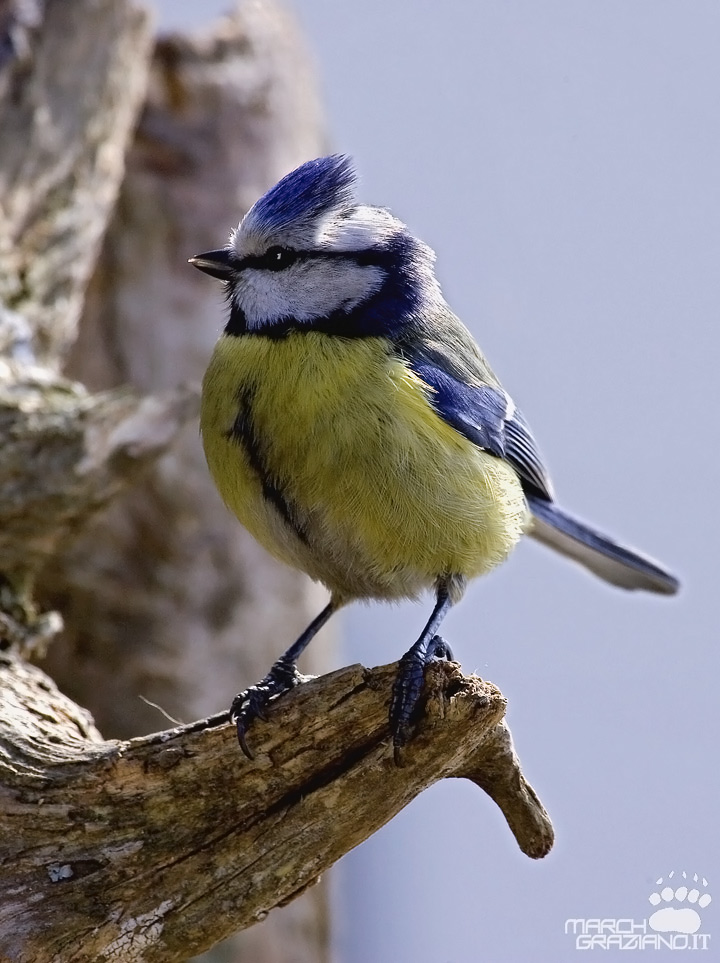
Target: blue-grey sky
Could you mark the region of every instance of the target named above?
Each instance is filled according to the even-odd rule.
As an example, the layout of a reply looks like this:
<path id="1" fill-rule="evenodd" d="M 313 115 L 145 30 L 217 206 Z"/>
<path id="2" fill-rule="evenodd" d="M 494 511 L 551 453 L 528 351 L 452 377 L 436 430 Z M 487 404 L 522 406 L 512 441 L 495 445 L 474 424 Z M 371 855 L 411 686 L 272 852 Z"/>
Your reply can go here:
<path id="1" fill-rule="evenodd" d="M 718 744 L 717 561 L 720 452 L 715 414 L 720 346 L 720 6 L 716 0 L 526 0 L 364 1 L 296 0 L 293 6 L 317 62 L 333 148 L 354 154 L 362 176 L 361 199 L 388 206 L 437 250 L 439 277 L 449 302 L 473 331 L 536 432 L 563 504 L 671 565 L 684 580 L 682 595 L 670 600 L 615 591 L 533 543 L 522 544 L 504 568 L 475 583 L 443 631 L 465 667 L 497 683 L 509 699 L 508 716 L 525 769 L 556 822 L 557 844 L 550 856 L 536 864 L 520 854 L 499 813 L 476 788 L 460 782 L 435 786 L 341 864 L 337 935 L 345 963 L 462 963 L 466 961 L 572 963 L 580 958 L 564 928 L 566 918 L 647 919 L 653 908 L 647 899 L 671 870 L 704 876 L 716 898 L 703 912 L 701 932 L 720 942 L 720 870 Z M 429 612 L 422 606 L 359 606 L 345 617 L 346 660 L 373 664 L 396 659 L 415 638 Z M 228 5 L 162 2 L 164 22 L 177 24 L 188 10 L 197 24 Z M 601 960 L 618 960 L 621 951 L 606 950 Z"/>

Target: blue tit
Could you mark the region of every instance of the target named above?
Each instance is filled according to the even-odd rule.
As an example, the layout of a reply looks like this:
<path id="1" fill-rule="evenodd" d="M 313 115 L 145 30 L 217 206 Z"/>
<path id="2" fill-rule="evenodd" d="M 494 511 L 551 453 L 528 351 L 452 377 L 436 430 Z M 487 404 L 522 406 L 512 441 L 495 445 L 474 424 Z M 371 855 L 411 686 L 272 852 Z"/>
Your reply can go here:
<path id="1" fill-rule="evenodd" d="M 678 581 L 656 562 L 598 532 L 557 505 L 548 472 L 526 420 L 501 385 L 468 330 L 447 306 L 434 272 L 434 253 L 386 209 L 356 203 L 354 169 L 348 156 L 334 155 L 307 162 L 283 178 L 251 207 L 224 248 L 192 257 L 189 263 L 225 284 L 230 313 L 202 383 L 201 432 L 209 469 L 228 508 L 271 554 L 327 586 L 332 600 L 260 682 L 236 696 L 229 713 L 247 755 L 246 731 L 273 698 L 302 680 L 295 665 L 300 654 L 333 613 L 352 600 L 414 598 L 428 588 L 435 592 L 434 609 L 418 640 L 403 657 L 391 700 L 390 725 L 396 747 L 406 742 L 428 659 L 450 655 L 437 630 L 450 607 L 460 600 L 468 581 L 503 562 L 525 532 L 614 585 L 670 595 L 678 591 Z"/>

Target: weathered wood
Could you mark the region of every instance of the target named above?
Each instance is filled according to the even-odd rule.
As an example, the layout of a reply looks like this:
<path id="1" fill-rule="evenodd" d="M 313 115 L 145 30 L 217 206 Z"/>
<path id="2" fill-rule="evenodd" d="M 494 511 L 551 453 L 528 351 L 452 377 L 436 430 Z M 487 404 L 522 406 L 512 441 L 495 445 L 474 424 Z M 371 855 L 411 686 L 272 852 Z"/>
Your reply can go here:
<path id="1" fill-rule="evenodd" d="M 4 359 L 0 364 L 0 574 L 3 614 L 0 624 L 4 638 L 29 646 L 46 642 L 61 624 L 56 614 L 38 614 L 32 598 L 32 583 L 41 565 L 55 556 L 64 538 L 125 484 L 132 469 L 162 448 L 139 440 L 144 431 L 138 423 L 151 405 L 121 394 L 92 399 L 82 387 L 57 375 L 63 353 L 74 338 L 85 290 L 122 176 L 125 150 L 146 82 L 151 40 L 147 12 L 128 0 L 49 0 L 45 3 L 3 3 L 0 18 L 0 349 Z M 122 465 L 120 433 L 128 428 L 127 463 Z M 172 417 L 166 399 L 159 404 L 171 422 Z M 129 452 L 137 442 L 137 458 Z"/>
<path id="2" fill-rule="evenodd" d="M 155 397 L 137 398 L 133 392 L 123 389 L 91 396 L 81 385 L 48 373 L 46 369 L 0 361 L 0 437 L 3 441 L 0 462 L 0 569 L 5 580 L 15 584 L 34 575 L 47 561 L 57 555 L 62 541 L 137 477 L 138 470 L 157 458 L 187 421 L 196 418 L 199 404 L 198 391 L 182 387 Z"/>
<path id="3" fill-rule="evenodd" d="M 127 161 L 127 172 L 91 286 L 67 372 L 94 391 L 130 384 L 140 393 L 170 390 L 179 383 L 199 383 L 222 327 L 225 308 L 221 289 L 186 263 L 192 254 L 221 244 L 253 200 L 288 170 L 321 151 L 324 132 L 309 60 L 288 16 L 273 2 L 240 3 L 234 13 L 197 35 L 161 37 L 153 59 L 147 98 Z M 257 681 L 325 603 L 325 590 L 271 558 L 226 510 L 209 475 L 195 421 L 191 423 L 142 482 L 91 523 L 42 578 L 43 598 L 64 613 L 66 633 L 49 654 L 48 670 L 76 700 L 89 708 L 104 734 L 124 738 L 155 729 L 164 722 L 156 709 L 139 701 L 140 694 L 181 720 L 202 717 L 227 705 L 238 690 Z M 304 667 L 312 673 L 327 668 L 332 629 L 313 643 Z M 116 699 L 108 701 L 103 692 L 111 681 Z"/>
<path id="4" fill-rule="evenodd" d="M 0 960 L 12 963 L 178 962 L 253 922 L 310 887 L 327 866 L 374 831 L 426 786 L 449 775 L 471 778 L 498 802 L 525 853 L 541 857 L 553 843 L 550 821 L 522 775 L 502 718 L 505 702 L 496 689 L 443 664 L 429 670 L 425 720 L 398 769 L 387 738 L 387 702 L 395 667 L 346 669 L 301 687 L 278 702 L 250 734 L 257 757 L 251 764 L 239 753 L 231 727 L 179 730 L 125 741 L 105 742 L 91 719 L 21 655 L 44 644 L 59 628 L 59 615 L 37 609 L 30 588 L 39 567 L 45 592 L 60 602 L 70 642 L 55 654 L 69 689 L 80 680 L 102 715 L 130 733 L 140 725 L 137 696 L 150 695 L 187 719 L 224 704 L 242 683 L 255 681 L 313 608 L 306 582 L 262 556 L 221 506 L 207 478 L 194 429 L 160 463 L 149 484 L 121 505 L 117 493 L 171 443 L 198 403 L 196 389 L 175 386 L 199 376 L 220 323 L 218 294 L 184 264 L 188 255 L 217 243 L 250 202 L 294 164 L 321 151 L 321 123 L 304 59 L 283 17 L 269 0 L 241 4 L 236 15 L 200 39 L 168 38 L 157 47 L 150 91 L 126 181 L 68 372 L 88 387 L 57 374 L 76 332 L 86 285 L 121 177 L 126 148 L 147 75 L 149 35 L 145 13 L 129 0 L 49 0 L 18 4 L 0 0 L 0 345 L 5 358 L 0 376 Z M 293 961 L 326 957 L 327 937 L 295 939 L 325 911 L 320 898 L 292 922 L 273 931 Z M 101 518 L 96 509 L 115 503 Z"/>
<path id="5" fill-rule="evenodd" d="M 87 718 L 55 690 L 40 672 L 8 656 L 0 672 L 0 792 L 4 898 L 0 904 L 0 953 L 12 963 L 127 961 L 162 963 L 183 960 L 224 936 L 262 919 L 272 908 L 297 897 L 338 858 L 373 833 L 429 785 L 444 777 L 470 777 L 499 803 L 523 851 L 536 859 L 549 851 L 553 838 L 550 820 L 522 774 L 503 721 L 506 701 L 493 685 L 462 674 L 456 664 L 438 663 L 428 670 L 426 710 L 415 738 L 404 751 L 403 767 L 395 765 L 387 727 L 388 700 L 397 665 L 370 669 L 352 666 L 302 685 L 270 708 L 268 722 L 257 722 L 249 732 L 256 758 L 251 763 L 240 752 L 231 725 L 191 732 L 181 729 L 123 742 L 103 742 Z"/>
<path id="6" fill-rule="evenodd" d="M 7 4 L 0 27 L 4 32 L 0 79 L 0 304 L 16 313 L 28 331 L 37 361 L 55 368 L 75 336 L 86 287 L 123 174 L 126 145 L 145 90 L 151 38 L 147 9 L 129 0 L 47 0 L 42 4 Z"/>
<path id="7" fill-rule="evenodd" d="M 158 39 L 152 61 L 146 99 L 127 159 L 127 171 L 88 294 L 66 371 L 95 391 L 129 383 L 139 392 L 167 391 L 180 382 L 199 382 L 223 323 L 222 291 L 187 264 L 188 256 L 221 243 L 255 198 L 292 167 L 324 151 L 325 130 L 310 58 L 290 17 L 280 5 L 264 0 L 236 5 L 233 13 L 191 36 L 173 34 Z M 70 548 L 42 574 L 41 591 L 46 604 L 63 612 L 66 632 L 50 650 L 46 666 L 65 691 L 90 710 L 105 735 L 127 738 L 165 725 L 153 702 L 183 721 L 224 708 L 239 689 L 263 677 L 271 663 L 325 604 L 324 590 L 271 558 L 226 511 L 208 474 L 196 424 L 192 422 L 139 484 L 86 526 Z M 233 942 L 232 959 L 261 963 L 323 963 L 329 959 L 329 905 L 324 885 Z M 315 641 L 303 665 L 311 673 L 327 668 L 335 631 L 331 628 Z"/>
<path id="8" fill-rule="evenodd" d="M 168 458 L 125 500 L 117 497 L 122 487 L 153 459 L 193 409 L 193 392 L 175 386 L 199 378 L 220 323 L 218 292 L 202 282 L 185 262 L 209 238 L 221 237 L 261 191 L 290 168 L 322 150 L 323 128 L 309 60 L 287 14 L 270 2 L 242 3 L 234 14 L 197 38 L 168 37 L 157 45 L 147 100 L 120 203 L 106 243 L 71 366 L 75 377 L 99 394 L 55 374 L 77 332 L 77 315 L 123 171 L 131 129 L 146 88 L 151 41 L 145 8 L 132 3 L 73 0 L 3 1 L 0 10 L 0 352 L 10 362 L 0 373 L 4 394 L 0 499 L 0 641 L 39 654 L 62 625 L 62 617 L 46 608 L 57 601 L 69 630 L 51 660 L 68 689 L 97 707 L 103 727 L 129 734 L 157 726 L 161 714 L 139 700 L 146 695 L 186 719 L 224 704 L 239 686 L 263 675 L 272 647 L 293 636 L 321 603 L 320 590 L 267 557 L 223 509 L 207 475 L 193 425 Z M 277 948 L 293 947 L 294 960 L 323 961 L 329 954 L 328 902 L 318 887 L 307 901 L 299 901 L 243 940 L 243 954 L 256 962 L 280 958 Z M 123 385 L 161 393 L 141 403 Z M 329 637 L 314 647 L 310 665 L 321 665 Z M 89 516 L 113 498 L 119 503 L 94 521 Z M 42 566 L 40 604 L 34 592 L 37 569 Z M 68 536 L 83 533 L 68 551 Z"/>

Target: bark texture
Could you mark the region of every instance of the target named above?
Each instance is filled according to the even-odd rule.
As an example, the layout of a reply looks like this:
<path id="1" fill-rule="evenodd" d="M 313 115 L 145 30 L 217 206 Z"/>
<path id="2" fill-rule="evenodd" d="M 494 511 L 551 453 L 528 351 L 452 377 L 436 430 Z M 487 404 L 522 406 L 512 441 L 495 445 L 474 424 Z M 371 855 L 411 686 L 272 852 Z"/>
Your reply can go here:
<path id="1" fill-rule="evenodd" d="M 553 840 L 552 827 L 542 806 L 523 776 L 503 717 L 506 702 L 493 685 L 462 676 L 456 664 L 438 663 L 428 671 L 424 716 L 399 768 L 395 763 L 386 725 L 390 690 L 398 664 L 370 670 L 355 665 L 300 686 L 272 707 L 267 722 L 254 724 L 250 734 L 256 757 L 251 763 L 240 754 L 230 725 L 191 731 L 176 730 L 123 742 L 103 742 L 85 714 L 57 693 L 38 670 L 7 657 L 0 679 L 6 688 L 0 700 L 0 780 L 6 862 L 3 872 L 4 898 L 0 907 L 0 951 L 13 963 L 128 961 L 178 963 L 224 936 L 263 919 L 268 912 L 313 886 L 328 866 L 383 825 L 421 791 L 443 777 L 469 777 L 499 804 L 523 852 L 536 859 L 548 853 Z"/>
<path id="2" fill-rule="evenodd" d="M 291 24 L 274 4 L 245 2 L 208 32 L 192 38 L 176 36 L 160 39 L 153 58 L 147 98 L 128 157 L 126 175 L 91 286 L 67 372 L 95 391 L 129 384 L 139 392 L 172 390 L 179 384 L 198 385 L 225 320 L 221 287 L 186 264 L 191 254 L 221 245 L 252 202 L 283 173 L 322 150 L 320 112 L 307 61 Z M 303 576 L 273 561 L 237 523 L 220 501 L 204 461 L 197 425 L 193 421 L 141 483 L 85 530 L 59 565 L 53 563 L 41 580 L 48 599 L 65 613 L 66 633 L 47 663 L 63 689 L 89 707 L 103 732 L 123 738 L 160 727 L 164 721 L 158 710 L 139 701 L 139 693 L 179 719 L 197 718 L 226 706 L 238 690 L 262 678 L 268 667 L 324 604 L 324 593 Z M 321 639 L 310 651 L 309 672 L 328 666 Z"/>
<path id="3" fill-rule="evenodd" d="M 329 959 L 326 898 L 317 876 L 438 778 L 465 775 L 500 804 L 524 852 L 542 857 L 553 841 L 548 818 L 519 769 L 497 690 L 446 665 L 431 669 L 421 730 L 397 768 L 387 741 L 387 705 L 393 669 L 348 668 L 300 687 L 272 708 L 270 721 L 253 727 L 254 763 L 240 755 L 229 725 L 195 726 L 146 737 L 162 717 L 138 698 L 144 695 L 185 720 L 223 708 L 238 688 L 255 681 L 322 604 L 314 587 L 268 558 L 227 514 L 208 479 L 196 434 L 197 383 L 223 320 L 217 289 L 185 263 L 190 254 L 217 245 L 254 199 L 290 167 L 324 150 L 319 110 L 305 56 L 289 21 L 269 0 L 248 0 L 204 36 L 164 38 L 153 52 L 146 10 L 128 0 L 0 0 L 0 544 L 0 960 L 21 963 L 108 961 L 135 963 L 183 960 L 243 927 L 248 935 L 227 952 L 256 963 Z M 66 628 L 46 660 L 65 693 L 33 664 L 65 620 Z M 323 665 L 323 644 L 312 645 L 315 669 Z M 248 929 L 276 906 L 292 901 L 261 925 Z M 98 248 L 117 200 L 98 265 Z"/>
<path id="4" fill-rule="evenodd" d="M 147 14 L 141 5 L 123 0 L 47 0 L 43 3 L 5 3 L 0 22 L 5 58 L 0 57 L 0 263 L 0 303 L 23 319 L 15 344 L 31 342 L 35 358 L 54 369 L 74 339 L 84 294 L 122 177 L 127 140 L 145 90 L 151 39 Z"/>
<path id="5" fill-rule="evenodd" d="M 131 479 L 135 468 L 164 447 L 189 413 L 182 391 L 158 401 L 158 408 L 123 391 L 92 399 L 83 387 L 57 374 L 66 350 L 76 335 L 79 313 L 100 242 L 119 189 L 128 139 L 145 89 L 152 41 L 146 11 L 127 0 L 48 0 L 44 3 L 5 2 L 0 9 L 0 362 L 0 533 L 0 592 L 6 641 L 30 646 L 47 640 L 61 623 L 57 616 L 38 612 L 31 593 L 38 570 L 61 551 L 72 534 Z"/>
<path id="6" fill-rule="evenodd" d="M 130 384 L 140 393 L 172 390 L 179 384 L 198 385 L 225 318 L 221 288 L 186 263 L 193 253 L 220 246 L 254 200 L 291 168 L 324 151 L 324 126 L 310 61 L 292 20 L 273 2 L 243 2 L 231 14 L 195 36 L 172 35 L 159 38 L 152 57 L 146 98 L 127 160 L 127 170 L 87 296 L 77 338 L 65 368 L 70 375 L 96 392 Z M 62 611 L 66 630 L 49 651 L 47 667 L 62 689 L 90 710 L 104 734 L 125 738 L 165 726 L 157 705 L 178 720 L 196 719 L 227 706 L 237 691 L 263 677 L 271 663 L 324 605 L 324 591 L 301 575 L 273 561 L 226 511 L 211 481 L 202 452 L 196 421 L 192 421 L 140 482 L 89 523 L 62 558 L 45 567 L 40 592 L 47 605 Z M 313 963 L 329 959 L 329 925 L 326 888 L 321 886 L 225 950 L 235 961 Z M 303 666 L 316 673 L 329 666 L 333 629 L 316 639 Z"/>

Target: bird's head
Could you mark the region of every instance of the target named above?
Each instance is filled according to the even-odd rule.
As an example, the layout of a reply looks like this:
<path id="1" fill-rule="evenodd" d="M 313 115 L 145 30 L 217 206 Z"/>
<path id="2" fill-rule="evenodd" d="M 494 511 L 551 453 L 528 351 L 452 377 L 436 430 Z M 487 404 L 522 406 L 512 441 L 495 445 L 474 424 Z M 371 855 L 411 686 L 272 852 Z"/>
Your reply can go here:
<path id="1" fill-rule="evenodd" d="M 290 330 L 320 330 L 346 336 L 391 334 L 441 295 L 433 272 L 434 252 L 411 235 L 406 226 L 384 209 L 355 203 L 356 176 L 348 156 L 332 155 L 307 162 L 284 177 L 251 207 L 223 249 L 191 257 L 191 264 L 226 283 L 231 315 L 226 331 L 230 334 L 254 333 L 278 336 Z"/>

